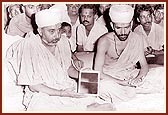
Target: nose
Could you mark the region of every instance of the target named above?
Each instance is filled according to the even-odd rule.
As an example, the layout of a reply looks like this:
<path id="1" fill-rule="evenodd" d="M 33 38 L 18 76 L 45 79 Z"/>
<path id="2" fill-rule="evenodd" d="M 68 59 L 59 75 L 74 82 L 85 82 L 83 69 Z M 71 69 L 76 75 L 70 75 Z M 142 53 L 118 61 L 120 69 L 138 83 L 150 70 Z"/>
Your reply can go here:
<path id="1" fill-rule="evenodd" d="M 125 28 L 121 28 L 121 34 L 124 35 L 125 33 Z"/>
<path id="2" fill-rule="evenodd" d="M 60 39 L 61 37 L 61 32 L 62 31 L 58 30 L 56 31 L 55 32 L 54 39 Z"/>
<path id="3" fill-rule="evenodd" d="M 102 13 L 104 13 L 105 9 L 105 7 L 102 8 Z"/>
<path id="4" fill-rule="evenodd" d="M 88 19 L 86 15 L 84 18 L 84 20 L 87 20 Z"/>
<path id="5" fill-rule="evenodd" d="M 145 21 L 148 22 L 149 22 L 150 18 L 149 20 L 149 17 L 145 17 Z"/>

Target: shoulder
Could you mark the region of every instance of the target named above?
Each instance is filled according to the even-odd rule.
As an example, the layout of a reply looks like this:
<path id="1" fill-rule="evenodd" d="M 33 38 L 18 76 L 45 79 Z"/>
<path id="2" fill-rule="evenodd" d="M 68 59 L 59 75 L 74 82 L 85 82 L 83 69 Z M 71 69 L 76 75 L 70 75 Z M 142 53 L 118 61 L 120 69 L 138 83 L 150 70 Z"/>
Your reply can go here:
<path id="1" fill-rule="evenodd" d="M 159 31 L 163 31 L 165 29 L 163 27 L 158 24 L 154 23 L 153 24 L 156 30 L 157 29 Z"/>
<path id="2" fill-rule="evenodd" d="M 10 23 L 17 24 L 19 24 L 22 20 L 23 22 L 23 20 L 25 16 L 25 14 L 23 13 L 21 14 L 20 14 L 16 16 L 11 19 Z"/>
<path id="3" fill-rule="evenodd" d="M 98 45 L 102 45 L 104 47 L 105 46 L 109 46 L 110 44 L 110 38 L 111 40 L 114 35 L 114 33 L 112 32 L 108 33 L 107 33 L 101 36 L 98 41 Z"/>

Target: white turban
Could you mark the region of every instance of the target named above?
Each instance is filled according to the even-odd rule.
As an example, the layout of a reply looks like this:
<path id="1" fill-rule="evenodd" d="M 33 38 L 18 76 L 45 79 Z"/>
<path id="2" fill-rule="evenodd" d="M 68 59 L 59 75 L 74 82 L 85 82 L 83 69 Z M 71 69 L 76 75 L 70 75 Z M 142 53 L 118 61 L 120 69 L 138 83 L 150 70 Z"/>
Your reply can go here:
<path id="1" fill-rule="evenodd" d="M 35 19 L 36 23 L 38 26 L 39 27 L 44 27 L 51 26 L 56 24 L 61 23 L 61 21 L 62 15 L 60 10 L 58 9 L 56 10 L 55 8 L 54 10 L 50 9 L 46 9 L 41 11 L 40 11 L 35 14 Z"/>
<path id="2" fill-rule="evenodd" d="M 134 13 L 134 9 L 129 5 L 123 5 L 119 4 L 121 5 L 112 5 L 110 8 L 109 15 L 112 21 L 112 22 L 117 23 L 130 23 L 133 17 Z"/>

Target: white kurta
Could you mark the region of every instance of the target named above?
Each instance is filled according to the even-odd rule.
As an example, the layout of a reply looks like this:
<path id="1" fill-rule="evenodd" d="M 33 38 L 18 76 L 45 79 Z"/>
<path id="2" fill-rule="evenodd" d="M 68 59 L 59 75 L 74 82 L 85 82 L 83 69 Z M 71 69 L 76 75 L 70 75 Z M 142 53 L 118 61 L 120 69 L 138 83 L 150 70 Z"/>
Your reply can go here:
<path id="1" fill-rule="evenodd" d="M 71 53 L 69 45 L 68 47 L 68 42 L 66 38 L 61 38 L 57 45 L 56 54 L 55 56 L 42 44 L 39 35 L 34 35 L 32 32 L 27 35 L 25 39 L 17 42 L 12 45 L 8 50 L 7 55 L 7 59 L 9 66 L 10 70 L 15 72 L 17 78 L 16 79 L 18 85 L 34 85 L 42 83 L 49 87 L 54 88 L 59 90 L 63 90 L 67 88 L 73 88 L 75 93 L 76 91 L 76 82 L 70 78 L 69 77 L 67 73 L 67 68 L 69 67 L 71 60 Z M 35 93 L 31 92 L 26 86 L 25 92 L 26 91 L 24 98 L 24 102 L 23 102 L 27 109 L 28 110 L 34 110 L 36 111 L 41 110 L 45 111 L 50 110 L 54 111 L 55 110 L 81 110 L 86 109 L 86 106 L 94 101 L 96 99 L 91 97 L 87 98 L 82 98 L 82 99 L 66 97 L 52 96 L 48 96 L 50 95 L 39 92 L 41 93 Z M 81 101 L 84 99 L 86 101 Z"/>
<path id="2" fill-rule="evenodd" d="M 160 25 L 153 23 L 152 22 L 151 30 L 148 36 L 146 34 L 142 26 L 142 25 L 137 26 L 134 31 L 136 33 L 140 35 L 140 36 L 143 40 L 144 44 L 144 48 L 149 47 L 147 46 L 151 46 L 153 49 L 158 50 L 164 49 L 162 47 L 164 44 L 164 30 Z"/>
<path id="3" fill-rule="evenodd" d="M 107 28 L 104 26 L 96 22 L 95 21 L 94 25 L 91 30 L 88 36 L 86 34 L 85 26 L 82 24 L 79 25 L 77 31 L 77 43 L 78 45 L 82 45 L 85 52 L 86 51 L 93 51 L 94 49 L 95 43 L 99 38 L 99 37 L 108 32 Z"/>

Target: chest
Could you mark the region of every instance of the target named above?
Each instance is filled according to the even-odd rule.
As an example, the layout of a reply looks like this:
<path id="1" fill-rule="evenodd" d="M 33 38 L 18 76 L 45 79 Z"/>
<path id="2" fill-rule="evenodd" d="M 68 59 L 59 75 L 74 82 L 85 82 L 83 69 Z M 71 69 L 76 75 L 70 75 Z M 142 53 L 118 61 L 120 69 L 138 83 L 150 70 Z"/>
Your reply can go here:
<path id="1" fill-rule="evenodd" d="M 126 46 L 126 44 L 124 43 L 119 43 L 112 41 L 114 42 L 111 42 L 108 49 L 106 55 L 107 53 L 108 57 L 112 58 L 113 59 L 118 59 L 124 50 Z"/>

